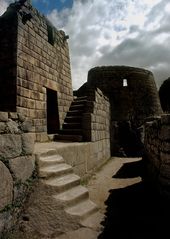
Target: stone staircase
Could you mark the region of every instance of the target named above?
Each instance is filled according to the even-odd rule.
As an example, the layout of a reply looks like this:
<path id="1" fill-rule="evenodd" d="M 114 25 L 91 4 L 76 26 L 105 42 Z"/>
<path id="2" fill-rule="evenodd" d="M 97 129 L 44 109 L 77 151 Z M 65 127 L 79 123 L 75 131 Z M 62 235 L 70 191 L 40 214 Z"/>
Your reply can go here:
<path id="1" fill-rule="evenodd" d="M 96 228 L 97 220 L 101 220 L 101 216 L 98 211 L 98 207 L 89 199 L 89 192 L 85 187 L 81 185 L 81 180 L 78 175 L 74 174 L 73 169 L 70 165 L 66 164 L 62 156 L 50 152 L 47 154 L 43 154 L 38 157 L 39 178 L 40 178 L 42 184 L 46 186 L 43 188 L 48 188 L 47 193 L 49 193 L 54 200 L 56 200 L 56 203 L 60 202 L 65 213 L 75 220 L 76 219 L 79 225 L 95 229 L 100 229 Z M 68 228 L 68 222 L 67 225 Z"/>
<path id="2" fill-rule="evenodd" d="M 82 97 L 78 97 L 74 98 L 74 99 L 67 114 L 61 131 L 60 129 L 58 132 L 59 133 L 54 136 L 54 140 L 61 140 L 66 141 L 79 142 L 83 141 L 83 137 L 82 120 L 83 114 L 85 110 L 87 99 L 86 95 Z"/>

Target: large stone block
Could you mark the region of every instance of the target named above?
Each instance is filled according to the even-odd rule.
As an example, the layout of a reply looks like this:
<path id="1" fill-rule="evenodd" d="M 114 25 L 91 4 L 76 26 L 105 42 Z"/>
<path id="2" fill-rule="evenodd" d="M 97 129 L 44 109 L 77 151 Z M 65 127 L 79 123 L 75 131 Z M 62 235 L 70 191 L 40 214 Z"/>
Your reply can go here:
<path id="1" fill-rule="evenodd" d="M 0 210 L 1 210 L 6 206 L 11 203 L 12 203 L 13 195 L 13 180 L 11 175 L 8 169 L 5 165 L 5 164 L 0 161 L 0 180 L 1 184 L 0 189 Z"/>
<path id="2" fill-rule="evenodd" d="M 0 112 L 0 121 L 4 121 L 4 122 L 8 121 L 8 112 Z"/>
<path id="3" fill-rule="evenodd" d="M 32 156 L 24 156 L 20 157 L 14 158 L 9 161 L 9 165 L 11 170 L 14 174 L 17 180 L 21 180 L 23 182 L 30 178 L 32 174 L 34 169 L 34 165 L 33 158 Z"/>
<path id="4" fill-rule="evenodd" d="M 26 120 L 22 123 L 21 128 L 24 132 L 28 132 L 32 131 L 33 126 L 32 121 L 31 119 L 28 119 Z"/>
<path id="5" fill-rule="evenodd" d="M 35 140 L 34 134 L 30 133 L 24 133 L 26 134 L 22 134 L 22 150 L 25 155 L 33 154 L 34 148 L 34 138 Z"/>
<path id="6" fill-rule="evenodd" d="M 0 122 L 0 133 L 4 133 L 6 129 L 6 124 L 4 122 Z"/>
<path id="7" fill-rule="evenodd" d="M 22 150 L 22 146 L 21 137 L 20 135 L 8 134 L 0 135 L 0 158 L 5 158 L 5 159 L 17 157 L 21 154 Z"/>
<path id="8" fill-rule="evenodd" d="M 14 121 L 10 119 L 9 119 L 7 123 L 6 122 L 7 128 L 7 132 L 10 133 L 15 134 L 19 133 L 19 131 L 18 124 Z"/>

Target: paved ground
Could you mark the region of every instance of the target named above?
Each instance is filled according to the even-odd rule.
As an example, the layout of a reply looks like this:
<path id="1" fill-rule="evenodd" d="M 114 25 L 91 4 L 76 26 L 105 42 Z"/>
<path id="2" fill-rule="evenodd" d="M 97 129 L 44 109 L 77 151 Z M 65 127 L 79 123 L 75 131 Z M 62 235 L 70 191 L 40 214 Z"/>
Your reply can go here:
<path id="1" fill-rule="evenodd" d="M 89 191 L 91 200 L 95 202 L 99 207 L 101 212 L 105 214 L 106 206 L 105 202 L 109 196 L 110 192 L 109 191 L 113 189 L 123 188 L 132 185 L 141 181 L 141 177 L 140 176 L 136 176 L 132 178 L 113 178 L 113 177 L 121 168 L 125 163 L 136 162 L 140 161 L 140 158 L 120 158 L 114 157 L 109 160 L 107 164 L 104 165 L 101 169 L 97 171 L 88 183 L 87 187 Z"/>
<path id="2" fill-rule="evenodd" d="M 82 228 L 78 230 L 59 237 L 59 239 L 103 239 L 149 239 L 153 238 L 164 239 L 169 238 L 169 219 L 166 219 L 170 214 L 169 206 L 167 206 L 167 202 L 158 195 L 152 188 L 148 186 L 143 179 L 144 172 L 144 166 L 142 160 L 138 158 L 112 158 L 108 163 L 103 166 L 100 170 L 93 175 L 87 186 L 90 193 L 90 197 L 99 207 L 103 217 L 98 226 L 102 225 L 102 229 L 100 233 L 94 230 L 87 228 Z"/>
<path id="3" fill-rule="evenodd" d="M 145 170 L 143 162 L 140 158 L 119 158 L 115 157 L 112 158 L 92 176 L 87 185 L 86 185 L 89 190 L 91 200 L 95 202 L 98 206 L 102 215 L 102 219 L 100 221 L 96 221 L 96 228 L 101 227 L 102 228 L 100 232 L 94 229 L 83 227 L 78 230 L 67 233 L 54 239 L 149 239 L 153 238 L 164 239 L 170 238 L 169 233 L 169 226 L 170 204 L 169 202 L 162 198 L 150 187 L 145 182 L 143 178 Z"/>
<path id="4" fill-rule="evenodd" d="M 103 216 L 103 220 L 99 221 L 101 222 L 96 221 L 97 225 L 95 226 L 103 228 L 104 227 L 101 224 L 105 217 L 105 214 L 107 210 L 107 206 L 105 203 L 108 198 L 110 194 L 110 190 L 121 188 L 123 188 L 137 183 L 141 181 L 141 177 L 137 176 L 133 178 L 123 179 L 119 178 L 115 179 L 113 177 L 119 170 L 123 165 L 125 163 L 137 161 L 141 160 L 139 158 L 133 159 L 135 158 L 115 158 L 117 157 L 110 159 L 107 164 L 106 164 L 95 173 L 94 174 L 86 186 L 88 188 L 90 196 L 90 199 L 98 205 L 99 209 Z M 74 239 L 72 238 L 81 239 L 97 239 L 99 235 L 100 234 L 101 234 L 103 229 L 99 232 L 89 228 L 81 228 L 81 229 L 71 232 L 68 233 L 59 237 L 59 239 Z"/>

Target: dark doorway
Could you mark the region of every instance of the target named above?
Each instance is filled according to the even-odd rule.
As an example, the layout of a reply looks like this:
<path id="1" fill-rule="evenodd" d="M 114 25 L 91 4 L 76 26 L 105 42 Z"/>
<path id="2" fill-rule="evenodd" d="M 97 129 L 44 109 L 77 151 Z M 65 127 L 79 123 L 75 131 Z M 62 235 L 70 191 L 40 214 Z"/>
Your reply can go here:
<path id="1" fill-rule="evenodd" d="M 53 134 L 57 132 L 58 129 L 59 131 L 59 118 L 58 107 L 57 92 L 53 90 L 49 89 L 47 89 L 47 133 L 49 134 Z"/>
<path id="2" fill-rule="evenodd" d="M 118 138 L 120 147 L 127 157 L 140 157 L 143 155 L 144 151 L 144 146 L 141 139 L 141 133 L 139 130 L 139 128 L 137 128 L 129 121 L 121 121 L 119 122 L 118 123 Z"/>

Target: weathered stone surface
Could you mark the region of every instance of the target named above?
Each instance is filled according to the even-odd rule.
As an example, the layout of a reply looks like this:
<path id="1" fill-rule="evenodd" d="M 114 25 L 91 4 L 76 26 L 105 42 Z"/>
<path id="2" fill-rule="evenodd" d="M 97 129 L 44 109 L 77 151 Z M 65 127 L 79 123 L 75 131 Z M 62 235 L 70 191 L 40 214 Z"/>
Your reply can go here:
<path id="1" fill-rule="evenodd" d="M 4 230 L 5 222 L 3 215 L 4 214 L 0 214 L 0 239 L 1 237 L 1 232 Z"/>
<path id="2" fill-rule="evenodd" d="M 10 119 L 9 119 L 7 123 L 6 122 L 7 128 L 7 132 L 10 133 L 15 134 L 19 133 L 19 131 L 18 124 L 14 121 Z"/>
<path id="3" fill-rule="evenodd" d="M 147 153 L 148 163 L 151 167 L 148 167 L 148 176 L 153 179 L 156 185 L 159 181 L 159 189 L 162 195 L 162 192 L 168 195 L 168 191 L 170 187 L 170 140 L 169 142 L 170 136 L 170 128 L 169 115 L 164 115 L 160 117 L 162 118 L 156 120 L 146 127 L 145 136 L 145 148 Z"/>
<path id="4" fill-rule="evenodd" d="M 23 182 L 27 180 L 27 179 L 31 177 L 32 174 L 34 169 L 33 158 L 32 156 L 21 156 L 23 157 L 19 157 L 11 159 L 10 158 L 9 165 L 11 170 L 14 174 L 17 180 L 21 180 Z"/>
<path id="5" fill-rule="evenodd" d="M 57 235 L 70 230 L 75 230 L 79 228 L 80 226 L 76 217 L 67 214 L 63 208 L 63 204 L 58 200 L 57 200 L 49 195 L 48 189 L 39 183 L 34 191 L 29 200 L 29 205 L 26 212 L 30 219 L 28 223 L 27 224 L 28 232 L 32 232 L 35 235 L 37 235 L 37 238 L 43 238 L 52 237 L 52 235 Z"/>
<path id="6" fill-rule="evenodd" d="M 0 133 L 4 133 L 6 128 L 6 124 L 4 122 L 0 122 Z"/>
<path id="7" fill-rule="evenodd" d="M 24 121 L 21 126 L 21 130 L 23 130 L 25 132 L 30 132 L 31 131 L 33 127 L 32 122 L 32 121 L 30 118 L 28 121 L 28 119 Z"/>
<path id="8" fill-rule="evenodd" d="M 16 120 L 18 119 L 18 115 L 17 112 L 9 112 L 9 118 Z"/>
<path id="9" fill-rule="evenodd" d="M 21 136 L 19 135 L 7 134 L 3 134 L 5 135 L 0 135 L 0 158 L 4 158 L 9 159 L 7 158 L 12 158 L 16 157 L 20 155 L 22 151 Z"/>
<path id="10" fill-rule="evenodd" d="M 73 231 L 67 233 L 55 239 L 74 239 L 72 238 L 81 239 L 96 239 L 98 236 L 99 232 L 92 230 L 94 229 L 86 228 L 80 228 L 80 229 Z"/>
<path id="11" fill-rule="evenodd" d="M 0 121 L 6 122 L 7 120 L 8 122 L 8 112 L 0 112 Z"/>
<path id="12" fill-rule="evenodd" d="M 11 175 L 8 169 L 5 165 L 5 164 L 0 161 L 0 184 L 1 182 L 0 191 L 0 210 L 1 210 L 7 205 L 11 203 L 12 203 L 13 193 L 13 180 Z"/>
<path id="13" fill-rule="evenodd" d="M 27 119 L 26 118 L 23 114 L 19 113 L 18 114 L 18 119 L 22 122 L 23 122 Z"/>
<path id="14" fill-rule="evenodd" d="M 22 134 L 22 145 L 23 153 L 26 155 L 32 154 L 34 150 L 34 135 L 30 133 L 24 133 L 26 134 Z"/>

